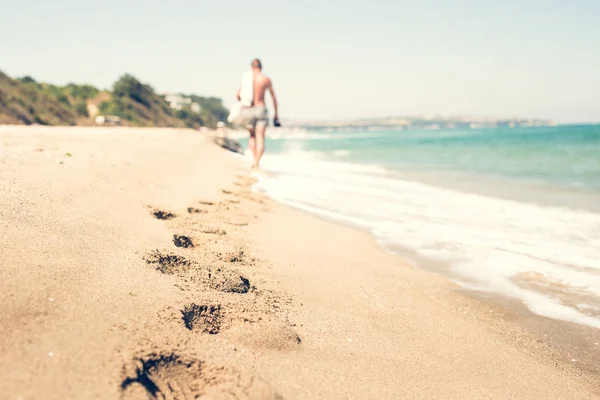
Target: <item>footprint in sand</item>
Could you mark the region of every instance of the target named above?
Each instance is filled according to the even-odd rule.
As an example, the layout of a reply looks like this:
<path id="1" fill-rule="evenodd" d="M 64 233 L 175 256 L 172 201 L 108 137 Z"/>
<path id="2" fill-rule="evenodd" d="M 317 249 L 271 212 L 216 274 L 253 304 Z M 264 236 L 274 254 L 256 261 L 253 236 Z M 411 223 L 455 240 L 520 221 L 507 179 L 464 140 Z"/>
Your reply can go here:
<path id="1" fill-rule="evenodd" d="M 157 270 L 165 274 L 172 275 L 176 273 L 185 272 L 192 266 L 192 262 L 184 257 L 173 253 L 166 253 L 158 250 L 154 250 L 146 255 L 144 258 L 147 264 L 155 266 Z"/>
<path id="2" fill-rule="evenodd" d="M 276 320 L 268 321 L 263 320 L 255 323 L 241 322 L 235 323 L 225 334 L 227 338 L 244 345 L 256 349 L 264 349 L 280 351 L 286 351 L 298 349 L 302 342 L 298 334 L 289 326 L 284 322 Z"/>
<path id="3" fill-rule="evenodd" d="M 193 303 L 188 305 L 181 311 L 183 320 L 186 328 L 192 331 L 196 331 L 209 334 L 218 334 L 221 328 L 222 320 L 221 305 L 198 305 Z"/>
<path id="4" fill-rule="evenodd" d="M 157 209 L 153 209 L 152 212 L 153 216 L 157 219 L 162 220 L 170 220 L 176 217 L 177 216 L 173 213 L 166 211 Z"/>
<path id="5" fill-rule="evenodd" d="M 243 248 L 236 248 L 235 251 L 224 254 L 220 253 L 216 253 L 217 257 L 221 260 L 231 263 L 245 263 L 249 261 L 252 262 L 256 259 L 248 257 Z"/>
<path id="6" fill-rule="evenodd" d="M 191 214 L 205 214 L 209 212 L 206 210 L 201 209 L 193 207 L 188 207 L 187 211 Z"/>
<path id="7" fill-rule="evenodd" d="M 193 248 L 194 246 L 192 239 L 187 236 L 183 235 L 178 235 L 174 234 L 173 237 L 173 241 L 176 247 L 189 248 Z"/>
<path id="8" fill-rule="evenodd" d="M 145 255 L 144 259 L 146 263 L 153 266 L 159 271 L 164 274 L 170 275 L 186 273 L 193 281 L 201 283 L 204 287 L 223 292 L 228 293 L 247 294 L 252 288 L 249 280 L 241 275 L 238 271 L 217 267 L 213 268 L 204 266 L 175 253 L 155 250 Z"/>
<path id="9" fill-rule="evenodd" d="M 146 397 L 152 399 L 176 399 L 191 400 L 206 396 L 210 398 L 261 399 L 282 399 L 266 382 L 254 377 L 241 374 L 223 367 L 217 367 L 197 359 L 183 357 L 176 353 L 167 353 L 159 354 L 153 353 L 134 360 L 132 364 L 124 367 L 125 378 L 121 381 L 122 399 L 126 400 Z M 132 370 L 128 375 L 126 370 Z"/>
<path id="10" fill-rule="evenodd" d="M 218 274 L 210 276 L 210 280 L 209 285 L 212 289 L 227 293 L 245 294 L 249 292 L 251 288 L 250 281 L 246 278 L 240 275 L 233 271 L 228 271 L 228 273 L 223 273 L 226 272 L 222 270 L 218 270 Z"/>

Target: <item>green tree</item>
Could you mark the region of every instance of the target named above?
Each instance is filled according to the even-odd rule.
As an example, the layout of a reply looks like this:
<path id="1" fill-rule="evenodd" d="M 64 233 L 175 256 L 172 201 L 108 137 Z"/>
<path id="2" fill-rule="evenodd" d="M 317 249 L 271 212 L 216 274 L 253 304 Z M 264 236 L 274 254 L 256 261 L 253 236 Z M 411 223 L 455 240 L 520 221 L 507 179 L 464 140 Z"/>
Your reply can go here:
<path id="1" fill-rule="evenodd" d="M 226 121 L 229 114 L 229 111 L 225 108 L 223 104 L 222 99 L 213 97 L 205 97 L 194 95 L 188 96 L 195 102 L 199 103 L 202 109 L 203 110 L 207 110 L 217 122 L 222 121 Z"/>
<path id="2" fill-rule="evenodd" d="M 69 83 L 64 89 L 69 95 L 75 99 L 81 99 L 86 100 L 94 97 L 98 95 L 99 91 L 96 87 L 89 85 L 78 85 L 73 83 Z"/>
<path id="3" fill-rule="evenodd" d="M 113 86 L 113 95 L 117 97 L 128 97 L 137 102 L 146 106 L 151 106 L 152 102 L 152 98 L 155 94 L 153 89 L 149 85 L 143 84 L 134 77 L 128 74 L 124 74 Z"/>
<path id="4" fill-rule="evenodd" d="M 28 76 L 25 76 L 21 78 L 18 78 L 19 81 L 23 83 L 30 84 L 37 84 L 37 83 L 32 77 Z"/>
<path id="5" fill-rule="evenodd" d="M 87 117 L 89 117 L 87 106 L 87 102 L 85 100 L 81 99 L 76 102 L 75 106 L 75 110 L 78 116 Z"/>

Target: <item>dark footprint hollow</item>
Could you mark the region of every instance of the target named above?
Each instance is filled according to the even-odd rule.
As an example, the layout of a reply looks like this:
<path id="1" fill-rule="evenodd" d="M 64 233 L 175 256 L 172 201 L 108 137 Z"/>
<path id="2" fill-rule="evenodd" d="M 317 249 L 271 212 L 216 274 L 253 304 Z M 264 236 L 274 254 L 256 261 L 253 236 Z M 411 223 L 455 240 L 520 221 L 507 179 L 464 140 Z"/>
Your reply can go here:
<path id="1" fill-rule="evenodd" d="M 244 251 L 243 249 L 239 249 L 235 251 L 224 255 L 223 255 L 219 253 L 218 255 L 219 259 L 232 263 L 242 263 L 246 260 L 246 256 Z"/>
<path id="2" fill-rule="evenodd" d="M 169 220 L 175 218 L 176 216 L 175 214 L 167 211 L 161 210 L 156 210 L 151 213 L 155 216 L 154 217 L 160 220 Z"/>
<path id="3" fill-rule="evenodd" d="M 211 365 L 198 359 L 184 357 L 174 353 L 151 353 L 141 358 L 134 359 L 133 365 L 125 365 L 123 369 L 124 378 L 121 382 L 122 399 L 139 398 L 144 394 L 150 399 L 157 399 L 188 400 L 202 398 L 210 392 L 211 398 L 232 398 L 281 399 L 283 398 L 267 383 L 251 375 L 243 375 L 238 372 L 221 367 Z"/>
<path id="4" fill-rule="evenodd" d="M 241 276 L 234 276 L 230 277 L 226 277 L 220 281 L 213 281 L 212 288 L 223 292 L 230 293 L 246 294 L 250 289 L 250 284 L 249 280 Z"/>
<path id="5" fill-rule="evenodd" d="M 173 241 L 176 247 L 189 248 L 190 248 L 194 247 L 193 241 L 189 237 L 182 235 L 173 235 Z"/>
<path id="6" fill-rule="evenodd" d="M 151 399 L 187 399 L 189 393 L 197 394 L 201 393 L 204 385 L 200 385 L 198 381 L 202 376 L 203 362 L 195 360 L 193 361 L 186 361 L 173 352 L 172 354 L 151 354 L 145 358 L 136 360 L 136 366 L 135 376 L 131 376 L 124 379 L 121 384 L 121 389 L 124 391 L 134 384 L 139 384 L 144 388 Z"/>
<path id="7" fill-rule="evenodd" d="M 216 334 L 220 331 L 222 319 L 221 312 L 221 305 L 204 305 L 190 304 L 181 311 L 185 325 L 190 330 L 199 331 L 210 334 Z"/>
<path id="8" fill-rule="evenodd" d="M 148 254 L 144 258 L 147 263 L 155 266 L 157 270 L 165 274 L 173 274 L 180 272 L 187 271 L 191 265 L 190 261 L 183 257 L 172 253 L 163 253 L 157 250 L 156 250 Z"/>
<path id="9" fill-rule="evenodd" d="M 201 209 L 192 207 L 188 207 L 187 211 L 191 214 L 205 214 L 209 211 Z"/>

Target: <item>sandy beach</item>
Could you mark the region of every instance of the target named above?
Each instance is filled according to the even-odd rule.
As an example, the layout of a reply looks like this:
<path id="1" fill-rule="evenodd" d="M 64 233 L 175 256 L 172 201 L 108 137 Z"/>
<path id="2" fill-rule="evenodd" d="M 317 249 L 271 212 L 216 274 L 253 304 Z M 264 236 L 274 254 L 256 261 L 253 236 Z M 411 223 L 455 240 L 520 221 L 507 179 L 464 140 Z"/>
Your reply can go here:
<path id="1" fill-rule="evenodd" d="M 0 127 L 0 399 L 167 399 L 220 398 L 359 399 L 593 399 L 600 398 L 599 369 L 600 348 L 592 346 L 576 356 L 578 337 L 588 341 L 597 331 L 563 324 L 560 331 L 553 323 L 526 317 L 502 303 L 466 295 L 444 277 L 415 267 L 406 259 L 383 251 L 368 234 L 313 217 L 275 202 L 251 189 L 254 181 L 244 160 L 214 145 L 209 134 L 185 129 L 49 127 Z"/>

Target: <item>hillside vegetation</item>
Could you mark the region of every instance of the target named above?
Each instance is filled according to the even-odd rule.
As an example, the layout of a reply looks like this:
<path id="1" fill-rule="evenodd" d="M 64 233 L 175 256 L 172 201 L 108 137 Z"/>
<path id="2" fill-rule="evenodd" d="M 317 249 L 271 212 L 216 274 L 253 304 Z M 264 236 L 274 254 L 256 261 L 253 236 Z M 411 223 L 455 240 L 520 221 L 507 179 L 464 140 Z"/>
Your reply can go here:
<path id="1" fill-rule="evenodd" d="M 13 79 L 0 71 L 0 124 L 84 125 L 91 125 L 96 115 L 108 115 L 120 117 L 123 125 L 165 127 L 184 127 L 197 128 L 203 126 L 214 128 L 219 121 L 225 121 L 229 111 L 224 107 L 221 99 L 194 95 L 185 95 L 201 107 L 200 112 L 194 112 L 189 105 L 185 105 L 179 110 L 172 109 L 162 96 L 156 93 L 150 85 L 141 82 L 129 74 L 124 75 L 107 91 L 102 91 L 90 85 L 69 84 L 64 87 L 36 81 L 30 77 Z"/>

